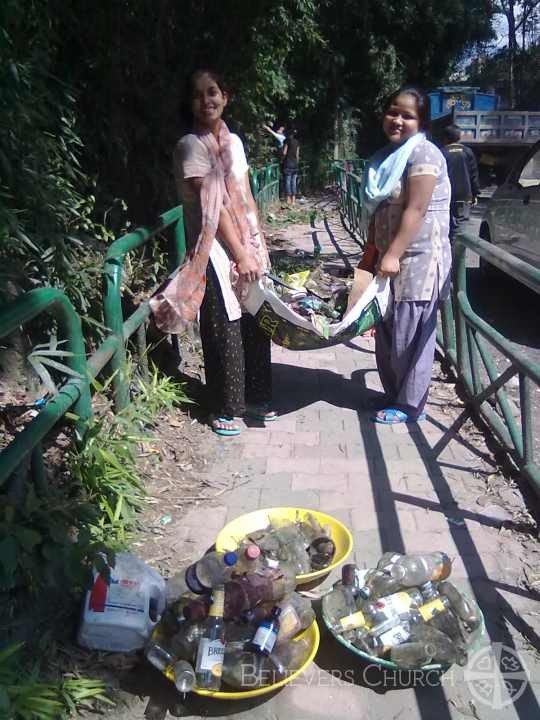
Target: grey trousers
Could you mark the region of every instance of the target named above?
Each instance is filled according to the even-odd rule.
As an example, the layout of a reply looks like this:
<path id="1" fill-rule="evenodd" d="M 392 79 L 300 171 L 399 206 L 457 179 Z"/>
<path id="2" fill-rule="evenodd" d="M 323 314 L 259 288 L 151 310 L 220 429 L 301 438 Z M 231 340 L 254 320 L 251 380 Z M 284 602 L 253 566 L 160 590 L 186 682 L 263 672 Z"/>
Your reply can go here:
<path id="1" fill-rule="evenodd" d="M 402 301 L 394 303 L 393 312 L 388 318 L 377 326 L 375 338 L 376 360 L 381 381 L 388 400 L 388 407 L 394 407 L 406 413 L 412 419 L 418 417 L 424 410 L 428 395 L 434 357 L 436 340 L 437 311 L 439 302 L 439 283 L 435 283 L 433 295 L 430 301 Z"/>

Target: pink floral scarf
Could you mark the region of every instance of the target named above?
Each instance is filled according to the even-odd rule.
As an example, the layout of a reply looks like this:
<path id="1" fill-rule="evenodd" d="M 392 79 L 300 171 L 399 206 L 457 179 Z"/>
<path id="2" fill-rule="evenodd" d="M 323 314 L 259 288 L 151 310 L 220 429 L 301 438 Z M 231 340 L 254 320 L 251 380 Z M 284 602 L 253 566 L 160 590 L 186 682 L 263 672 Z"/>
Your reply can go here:
<path id="1" fill-rule="evenodd" d="M 181 334 L 196 317 L 205 294 L 206 282 L 206 271 L 210 253 L 217 229 L 222 206 L 227 209 L 243 245 L 253 254 L 261 269 L 268 269 L 270 265 L 266 245 L 255 215 L 250 211 L 242 184 L 235 176 L 232 171 L 231 136 L 227 125 L 221 120 L 217 139 L 212 132 L 195 132 L 208 150 L 212 163 L 212 169 L 206 174 L 201 170 L 203 180 L 200 194 L 202 217 L 201 231 L 194 248 L 187 260 L 163 290 L 149 300 L 157 326 L 166 333 Z M 248 286 L 239 277 L 235 264 L 231 261 L 231 285 L 241 305 L 247 294 Z"/>

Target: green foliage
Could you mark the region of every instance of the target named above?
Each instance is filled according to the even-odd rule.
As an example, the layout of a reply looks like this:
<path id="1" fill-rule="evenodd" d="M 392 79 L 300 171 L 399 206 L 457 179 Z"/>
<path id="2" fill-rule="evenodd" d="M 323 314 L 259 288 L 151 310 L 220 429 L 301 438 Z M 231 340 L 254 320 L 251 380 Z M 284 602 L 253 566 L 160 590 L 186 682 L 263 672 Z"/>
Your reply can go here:
<path id="1" fill-rule="evenodd" d="M 140 378 L 133 377 L 132 402 L 118 414 L 107 413 L 102 417 L 91 421 L 80 446 L 70 453 L 68 464 L 70 477 L 81 487 L 84 494 L 93 505 L 99 509 L 99 519 L 92 529 L 93 536 L 100 541 L 121 545 L 127 542 L 129 531 L 137 522 L 137 514 L 142 508 L 145 495 L 144 486 L 139 477 L 136 462 L 139 443 L 152 441 L 147 429 L 153 426 L 159 413 L 190 402 L 183 389 L 183 385 L 175 382 L 169 377 L 160 375 L 157 368 L 153 367 L 150 379 L 147 383 Z M 112 378 L 104 386 L 94 380 L 97 391 L 103 394 L 107 390 Z M 133 371 L 129 370 L 127 375 L 134 376 Z"/>
<path id="2" fill-rule="evenodd" d="M 29 486 L 23 503 L 17 503 L 8 495 L 0 496 L 0 591 L 8 591 L 23 587 L 31 593 L 37 593 L 45 587 L 63 585 L 75 593 L 89 582 L 89 564 L 103 548 L 92 539 L 92 527 L 99 522 L 99 516 L 93 504 L 85 497 L 73 497 L 64 489 L 51 489 L 46 497 L 38 496 L 33 487 Z"/>
<path id="3" fill-rule="evenodd" d="M 0 652 L 0 720 L 65 720 L 78 710 L 91 707 L 90 701 L 99 701 L 105 704 L 114 705 L 105 693 L 105 686 L 101 681 L 78 677 L 68 677 L 56 682 L 43 682 L 38 680 L 39 668 L 36 663 L 29 671 L 21 661 L 22 644 L 13 644 Z"/>

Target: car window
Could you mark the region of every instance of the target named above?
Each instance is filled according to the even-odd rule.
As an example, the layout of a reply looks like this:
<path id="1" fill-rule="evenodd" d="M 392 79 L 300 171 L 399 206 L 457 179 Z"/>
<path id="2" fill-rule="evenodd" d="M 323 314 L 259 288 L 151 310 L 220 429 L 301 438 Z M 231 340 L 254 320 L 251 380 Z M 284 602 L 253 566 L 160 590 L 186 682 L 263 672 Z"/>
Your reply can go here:
<path id="1" fill-rule="evenodd" d="M 540 185 L 540 148 L 528 161 L 523 168 L 519 176 L 518 182 L 523 187 L 528 187 Z"/>

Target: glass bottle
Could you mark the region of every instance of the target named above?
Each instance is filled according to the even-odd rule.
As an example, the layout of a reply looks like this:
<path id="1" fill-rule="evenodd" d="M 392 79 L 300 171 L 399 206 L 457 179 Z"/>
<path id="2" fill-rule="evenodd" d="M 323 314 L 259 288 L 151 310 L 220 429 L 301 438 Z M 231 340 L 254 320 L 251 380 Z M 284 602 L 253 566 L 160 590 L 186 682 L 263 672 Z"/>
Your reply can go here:
<path id="1" fill-rule="evenodd" d="M 204 622 L 204 631 L 199 643 L 195 667 L 197 687 L 216 691 L 220 689 L 225 649 L 225 626 L 223 617 L 224 609 L 224 589 L 221 585 L 213 592 L 213 600 L 208 617 Z"/>

